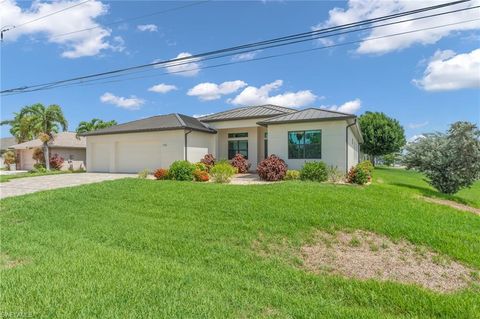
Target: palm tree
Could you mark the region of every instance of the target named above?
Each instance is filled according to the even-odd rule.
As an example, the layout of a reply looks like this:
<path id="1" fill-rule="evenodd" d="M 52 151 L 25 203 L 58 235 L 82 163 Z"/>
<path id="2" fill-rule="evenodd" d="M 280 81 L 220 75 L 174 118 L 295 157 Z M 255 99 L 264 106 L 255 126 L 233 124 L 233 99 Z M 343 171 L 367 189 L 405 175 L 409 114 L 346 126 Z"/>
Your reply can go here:
<path id="1" fill-rule="evenodd" d="M 34 133 L 31 128 L 30 117 L 23 115 L 20 113 L 14 113 L 14 118 L 10 120 L 5 120 L 0 122 L 0 125 L 10 125 L 10 132 L 15 138 L 18 143 L 22 143 L 33 139 L 36 137 Z"/>
<path id="2" fill-rule="evenodd" d="M 77 139 L 80 134 L 87 132 L 94 131 L 100 129 L 101 129 L 115 125 L 118 123 L 114 120 L 108 121 L 106 122 L 100 119 L 95 118 L 88 122 L 84 121 L 80 122 L 76 130 L 77 135 Z"/>
<path id="3" fill-rule="evenodd" d="M 50 105 L 46 107 L 42 104 L 36 104 L 24 107 L 19 113 L 22 118 L 24 116 L 29 118 L 29 126 L 34 135 L 39 137 L 43 144 L 43 150 L 44 152 L 46 169 L 50 170 L 49 157 L 49 151 L 48 142 L 53 138 L 53 134 L 58 132 L 60 127 L 63 131 L 67 131 L 68 124 L 63 114 L 61 107 L 57 105 Z"/>

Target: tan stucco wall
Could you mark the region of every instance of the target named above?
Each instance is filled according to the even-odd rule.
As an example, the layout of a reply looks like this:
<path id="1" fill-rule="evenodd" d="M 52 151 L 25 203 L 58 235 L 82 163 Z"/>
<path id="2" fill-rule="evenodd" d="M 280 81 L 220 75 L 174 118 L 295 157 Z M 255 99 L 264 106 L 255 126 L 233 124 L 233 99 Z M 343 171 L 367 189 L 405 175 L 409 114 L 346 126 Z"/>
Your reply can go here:
<path id="1" fill-rule="evenodd" d="M 51 158 L 55 153 L 64 158 L 64 162 L 62 166 L 61 170 L 75 169 L 85 168 L 86 158 L 86 150 L 78 148 L 52 148 L 52 146 L 49 150 Z M 33 158 L 34 149 L 24 149 L 20 150 L 17 150 L 17 154 L 19 154 L 20 158 L 20 164 L 18 169 L 25 170 L 31 170 L 36 162 Z M 72 160 L 69 159 L 72 157 Z"/>
<path id="2" fill-rule="evenodd" d="M 346 149 L 345 136 L 347 121 L 340 121 L 324 122 L 326 121 L 270 125 L 268 128 L 268 151 L 269 155 L 274 154 L 285 160 L 290 169 L 300 169 L 305 162 L 310 161 L 323 161 L 328 165 L 336 166 L 341 171 L 345 171 L 345 159 Z M 288 159 L 288 132 L 299 130 L 322 130 L 322 158 L 309 160 L 305 159 Z"/>
<path id="3" fill-rule="evenodd" d="M 93 136 L 87 136 L 87 171 L 96 172 L 115 172 L 136 173 L 144 169 L 152 171 L 158 168 L 168 168 L 175 160 L 183 160 L 185 157 L 185 130 L 180 130 L 136 133 L 117 134 Z M 214 151 L 214 134 L 192 131 L 188 136 L 187 159 L 192 162 L 197 162 L 206 154 Z"/>

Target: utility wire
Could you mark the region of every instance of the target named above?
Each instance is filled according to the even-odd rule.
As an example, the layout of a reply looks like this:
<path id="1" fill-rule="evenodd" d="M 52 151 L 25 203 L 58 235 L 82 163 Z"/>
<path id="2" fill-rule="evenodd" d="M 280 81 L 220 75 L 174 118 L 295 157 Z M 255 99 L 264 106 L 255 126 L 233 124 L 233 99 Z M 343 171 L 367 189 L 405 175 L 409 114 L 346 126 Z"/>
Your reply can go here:
<path id="1" fill-rule="evenodd" d="M 127 22 L 141 19 L 170 12 L 194 6 L 199 5 L 212 1 L 213 0 L 208 0 L 204 1 L 197 1 L 184 5 L 172 8 L 143 15 L 130 18 L 123 19 L 113 22 L 93 27 L 77 30 L 53 36 L 50 38 L 57 38 L 66 36 L 95 29 L 102 28 L 106 26 L 110 26 L 119 24 Z"/>
<path id="2" fill-rule="evenodd" d="M 300 54 L 327 49 L 336 47 L 347 46 L 360 43 L 398 36 L 424 31 L 437 29 L 445 27 L 467 23 L 475 21 L 480 21 L 480 19 L 472 19 L 453 23 L 440 25 L 432 27 L 418 29 L 376 37 L 352 41 L 329 45 L 308 49 L 294 51 L 278 54 L 261 57 L 243 61 L 237 61 L 211 65 L 199 68 L 200 70 L 220 67 L 238 64 L 264 60 L 280 57 Z M 164 75 L 185 73 L 196 69 L 188 69 L 145 76 L 133 77 L 94 83 L 90 82 L 84 83 L 82 82 L 65 84 L 53 87 L 37 89 L 30 91 L 25 92 L 30 92 L 42 90 L 46 90 L 56 88 L 68 87 L 76 85 L 83 86 L 88 86 L 104 84 L 115 83 L 130 80 L 159 77 Z M 6 94 L 5 96 L 15 95 L 25 93 L 23 92 L 15 92 Z"/>
<path id="3" fill-rule="evenodd" d="M 361 21 L 344 25 L 307 32 L 269 40 L 252 43 L 248 44 L 199 54 L 188 57 L 157 62 L 121 69 L 100 73 L 58 81 L 42 84 L 33 85 L 28 87 L 23 87 L 5 90 L 1 91 L 0 93 L 6 93 L 19 91 L 20 92 L 37 88 L 46 88 L 65 83 L 99 77 L 108 75 L 121 73 L 148 67 L 161 65 L 170 66 L 175 66 L 173 63 L 184 61 L 192 62 L 202 57 L 207 57 L 210 55 L 217 55 L 220 53 L 236 51 L 245 48 L 255 48 L 247 51 L 258 50 L 260 48 L 267 48 L 296 43 L 304 41 L 309 41 L 319 37 L 318 35 L 332 32 L 343 29 L 356 27 L 368 23 L 374 23 L 379 21 L 383 21 L 387 19 L 392 19 L 407 15 L 445 7 L 469 1 L 465 0 L 463 1 L 457 1 L 400 13 Z M 477 8 L 479 6 L 460 9 L 450 12 L 446 12 L 435 14 L 438 15 L 444 14 Z M 285 43 L 276 44 L 291 39 L 295 40 Z M 372 28 L 379 27 L 374 25 L 368 28 Z M 238 54 L 246 51 L 231 53 Z M 266 47 L 265 44 L 273 44 Z M 338 34 L 328 35 L 330 36 L 339 35 Z M 420 19 L 420 16 L 413 19 Z M 399 21 L 392 23 L 401 23 Z M 347 32 L 355 32 L 351 30 Z M 355 31 L 365 30 L 363 29 Z"/>

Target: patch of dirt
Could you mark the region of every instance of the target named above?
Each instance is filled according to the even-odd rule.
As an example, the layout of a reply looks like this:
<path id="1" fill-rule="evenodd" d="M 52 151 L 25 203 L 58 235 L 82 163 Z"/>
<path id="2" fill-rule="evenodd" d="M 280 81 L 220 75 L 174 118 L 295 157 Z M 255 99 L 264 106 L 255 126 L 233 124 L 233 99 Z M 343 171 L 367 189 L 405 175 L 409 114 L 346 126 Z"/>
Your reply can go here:
<path id="1" fill-rule="evenodd" d="M 423 196 L 422 199 L 428 202 L 443 205 L 449 206 L 456 209 L 473 213 L 479 215 L 480 215 L 480 209 L 470 206 L 458 203 L 457 202 L 448 200 L 429 197 L 427 197 Z"/>
<path id="2" fill-rule="evenodd" d="M 4 253 L 0 253 L 0 269 L 11 269 L 22 265 L 26 263 L 25 262 L 24 260 L 12 259 L 11 257 Z"/>
<path id="3" fill-rule="evenodd" d="M 360 279 L 372 279 L 384 281 L 395 281 L 408 284 L 415 284 L 439 292 L 453 292 L 466 287 L 471 283 L 478 280 L 478 273 L 474 270 L 443 256 L 405 241 L 394 242 L 387 237 L 364 231 L 356 231 L 351 233 L 343 232 L 338 232 L 334 234 L 323 232 L 318 232 L 313 243 L 302 247 L 301 252 L 303 263 L 303 268 L 314 273 L 332 273 Z"/>

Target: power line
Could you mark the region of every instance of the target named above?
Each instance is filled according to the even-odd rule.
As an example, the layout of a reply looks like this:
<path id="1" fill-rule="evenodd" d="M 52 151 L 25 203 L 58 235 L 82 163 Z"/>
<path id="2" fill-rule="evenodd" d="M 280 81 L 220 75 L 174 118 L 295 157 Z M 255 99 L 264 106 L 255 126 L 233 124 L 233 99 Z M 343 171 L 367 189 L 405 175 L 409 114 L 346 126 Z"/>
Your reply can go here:
<path id="1" fill-rule="evenodd" d="M 110 26 L 119 24 L 131 21 L 142 19 L 148 17 L 162 14 L 194 6 L 204 4 L 213 0 L 207 0 L 205 1 L 195 1 L 195 2 L 180 6 L 164 10 L 151 13 L 144 15 L 134 17 L 120 20 L 113 22 L 93 27 L 77 30 L 53 36 L 50 38 L 57 38 L 66 36 L 95 29 L 102 28 L 106 26 Z"/>
<path id="2" fill-rule="evenodd" d="M 220 67 L 263 60 L 305 53 L 327 49 L 337 47 L 347 46 L 355 44 L 387 38 L 409 34 L 424 31 L 437 29 L 445 27 L 467 23 L 480 20 L 480 19 L 473 19 L 431 27 L 412 30 L 376 37 L 340 43 L 313 48 L 288 52 L 256 58 L 250 60 L 229 62 L 197 68 L 201 70 Z M 182 70 L 171 72 L 166 72 L 147 76 L 143 76 L 126 78 L 95 83 L 89 82 L 84 83 L 82 82 L 65 84 L 63 85 L 47 88 L 37 89 L 40 90 L 47 90 L 49 89 L 67 87 L 76 85 L 85 86 L 89 86 L 102 84 L 115 83 L 130 80 L 159 77 L 165 75 L 189 72 L 196 69 L 190 69 Z M 15 92 L 4 95 L 6 96 L 20 94 L 25 92 Z M 38 90 L 26 91 L 29 92 L 36 91 Z M 104 79 L 96 79 L 100 81 Z"/>
<path id="3" fill-rule="evenodd" d="M 11 89 L 1 91 L 0 93 L 19 92 L 36 90 L 39 88 L 49 88 L 70 82 L 91 79 L 114 74 L 125 75 L 120 73 L 127 72 L 153 66 L 161 65 L 168 66 L 176 66 L 176 62 L 190 63 L 200 58 L 207 57 L 206 59 L 219 58 L 217 57 L 207 58 L 212 55 L 214 56 L 223 53 L 234 52 L 229 54 L 232 55 L 256 50 L 293 44 L 305 41 L 310 41 L 317 38 L 337 35 L 352 32 L 356 30 L 348 30 L 341 33 L 328 34 L 337 31 L 349 28 L 353 28 L 370 23 L 392 19 L 411 14 L 432 10 L 470 1 L 468 0 L 462 0 L 443 4 L 409 11 L 347 24 L 313 31 L 300 33 L 274 39 L 252 43 L 208 52 L 194 55 L 189 57 L 173 59 L 136 66 L 100 73 L 58 81 Z M 436 16 L 444 14 L 477 8 L 478 6 L 454 10 L 454 11 L 438 13 L 430 16 Z M 390 24 L 399 23 L 419 19 L 427 17 L 425 16 L 407 20 L 388 23 Z M 245 51 L 235 52 L 247 47 L 248 50 Z M 380 26 L 376 25 L 368 27 L 370 29 Z M 363 31 L 368 28 L 364 28 L 356 31 Z M 226 53 L 219 57 L 227 56 Z"/>

